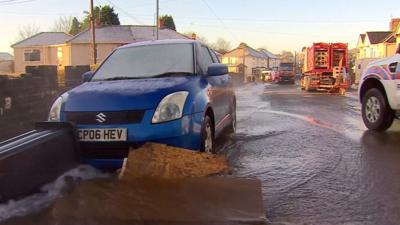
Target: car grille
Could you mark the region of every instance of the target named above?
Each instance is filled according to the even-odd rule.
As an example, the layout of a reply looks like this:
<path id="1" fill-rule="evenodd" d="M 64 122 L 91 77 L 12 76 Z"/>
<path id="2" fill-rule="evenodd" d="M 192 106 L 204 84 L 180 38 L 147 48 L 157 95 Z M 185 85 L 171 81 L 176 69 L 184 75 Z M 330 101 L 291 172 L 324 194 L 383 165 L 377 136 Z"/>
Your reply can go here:
<path id="1" fill-rule="evenodd" d="M 99 124 L 103 125 L 126 124 L 130 124 L 139 123 L 142 121 L 144 114 L 144 110 L 138 110 L 134 111 L 125 111 L 103 112 L 66 112 L 66 117 L 67 121 L 77 124 L 84 125 Z"/>
<path id="2" fill-rule="evenodd" d="M 128 156 L 129 148 L 128 144 L 118 144 L 118 145 L 111 143 L 81 143 L 80 154 L 82 158 L 86 158 L 91 159 L 91 158 L 100 159 L 122 159 Z"/>
<path id="3" fill-rule="evenodd" d="M 80 142 L 80 154 L 81 158 L 88 159 L 122 159 L 128 157 L 129 151 L 131 149 L 136 149 L 140 147 L 143 143 L 109 143 L 105 142 L 101 143 L 97 142 L 89 143 L 84 142 Z"/>

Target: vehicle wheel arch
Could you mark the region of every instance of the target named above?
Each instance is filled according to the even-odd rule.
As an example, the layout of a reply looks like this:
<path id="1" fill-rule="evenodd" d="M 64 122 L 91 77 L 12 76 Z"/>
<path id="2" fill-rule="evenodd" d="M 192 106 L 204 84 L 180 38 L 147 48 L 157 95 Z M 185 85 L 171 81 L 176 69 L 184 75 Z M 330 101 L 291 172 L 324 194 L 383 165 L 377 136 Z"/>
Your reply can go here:
<path id="1" fill-rule="evenodd" d="M 362 84 L 359 95 L 359 101 L 362 102 L 362 100 L 367 92 L 369 90 L 372 88 L 376 88 L 380 90 L 384 96 L 387 104 L 388 103 L 390 106 L 387 96 L 386 91 L 381 81 L 376 78 L 367 78 Z"/>
<path id="2" fill-rule="evenodd" d="M 204 113 L 204 118 L 207 114 L 209 116 L 212 122 L 213 126 L 213 131 L 215 135 L 215 119 L 214 112 L 211 106 L 209 105 L 208 105 L 205 110 Z"/>

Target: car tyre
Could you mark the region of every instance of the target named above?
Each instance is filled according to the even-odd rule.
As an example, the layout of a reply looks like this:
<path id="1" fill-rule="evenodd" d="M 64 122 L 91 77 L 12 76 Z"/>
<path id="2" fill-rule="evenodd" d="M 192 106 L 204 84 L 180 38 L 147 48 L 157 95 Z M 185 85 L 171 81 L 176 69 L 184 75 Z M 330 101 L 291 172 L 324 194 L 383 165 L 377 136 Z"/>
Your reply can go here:
<path id="1" fill-rule="evenodd" d="M 309 77 L 305 77 L 305 90 L 306 92 L 310 92 L 311 91 L 310 87 L 311 79 Z"/>
<path id="2" fill-rule="evenodd" d="M 373 88 L 368 90 L 362 100 L 362 115 L 363 121 L 367 128 L 371 130 L 380 131 L 384 131 L 388 129 L 392 125 L 394 118 L 394 111 L 390 107 L 384 95 L 378 88 Z"/>
<path id="3" fill-rule="evenodd" d="M 213 154 L 215 153 L 214 142 L 214 125 L 209 115 L 206 115 L 202 126 L 201 139 L 201 151 L 204 152 L 208 153 Z"/>

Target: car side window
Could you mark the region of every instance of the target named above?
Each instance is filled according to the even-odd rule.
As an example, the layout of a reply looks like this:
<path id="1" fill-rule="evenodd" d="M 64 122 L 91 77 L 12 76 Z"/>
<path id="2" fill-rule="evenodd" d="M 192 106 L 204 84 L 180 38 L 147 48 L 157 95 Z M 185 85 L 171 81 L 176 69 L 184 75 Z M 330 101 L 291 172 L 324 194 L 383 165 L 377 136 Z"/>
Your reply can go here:
<path id="1" fill-rule="evenodd" d="M 207 47 L 202 45 L 201 44 L 200 53 L 200 58 L 199 63 L 201 68 L 203 72 L 203 74 L 206 74 L 208 69 L 208 66 L 212 64 L 213 62 L 213 60 L 209 51 Z"/>
<path id="2" fill-rule="evenodd" d="M 214 64 L 215 63 L 220 63 L 220 62 L 215 52 L 215 51 L 210 49 Z"/>

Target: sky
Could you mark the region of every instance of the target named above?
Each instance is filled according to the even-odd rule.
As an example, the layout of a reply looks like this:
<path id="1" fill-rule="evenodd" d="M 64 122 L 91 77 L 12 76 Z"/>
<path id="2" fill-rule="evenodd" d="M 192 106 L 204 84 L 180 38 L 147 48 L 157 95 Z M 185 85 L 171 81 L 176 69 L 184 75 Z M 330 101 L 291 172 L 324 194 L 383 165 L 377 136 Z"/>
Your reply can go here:
<path id="1" fill-rule="evenodd" d="M 168 14 L 173 16 L 178 32 L 194 32 L 212 42 L 219 38 L 223 38 L 229 41 L 234 48 L 242 41 L 255 48 L 264 47 L 275 53 L 279 53 L 283 50 L 294 51 L 300 51 L 302 47 L 309 46 L 314 42 L 342 42 L 349 43 L 350 47 L 355 47 L 360 33 L 370 31 L 389 30 L 389 22 L 392 17 L 400 17 L 400 3 L 396 0 L 294 0 L 160 0 L 160 15 Z M 74 16 L 81 20 L 84 16 L 84 11 L 89 10 L 89 0 L 0 0 L 0 52 L 12 52 L 10 45 L 16 41 L 19 28 L 32 24 L 40 27 L 40 31 L 50 31 L 55 21 L 61 16 Z M 121 24 L 132 24 L 149 25 L 154 24 L 156 0 L 94 0 L 95 5 L 111 4 L 119 15 Z"/>

